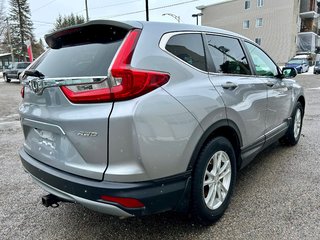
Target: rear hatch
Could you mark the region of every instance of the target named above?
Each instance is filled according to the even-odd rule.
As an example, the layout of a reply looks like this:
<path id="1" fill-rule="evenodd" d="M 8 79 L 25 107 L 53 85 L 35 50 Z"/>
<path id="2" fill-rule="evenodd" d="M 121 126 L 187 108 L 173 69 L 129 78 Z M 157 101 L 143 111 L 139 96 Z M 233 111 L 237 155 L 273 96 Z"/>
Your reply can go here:
<path id="1" fill-rule="evenodd" d="M 64 29 L 46 36 L 46 41 L 50 48 L 25 71 L 28 76 L 24 76 L 24 98 L 19 108 L 23 130 L 25 138 L 24 149 L 30 156 L 43 163 L 66 172 L 93 179 L 102 180 L 108 163 L 108 119 L 112 111 L 113 101 L 110 97 L 110 82 L 108 78 L 108 70 L 123 41 L 132 28 L 139 28 L 131 24 L 108 21 L 93 21 L 88 23 Z"/>

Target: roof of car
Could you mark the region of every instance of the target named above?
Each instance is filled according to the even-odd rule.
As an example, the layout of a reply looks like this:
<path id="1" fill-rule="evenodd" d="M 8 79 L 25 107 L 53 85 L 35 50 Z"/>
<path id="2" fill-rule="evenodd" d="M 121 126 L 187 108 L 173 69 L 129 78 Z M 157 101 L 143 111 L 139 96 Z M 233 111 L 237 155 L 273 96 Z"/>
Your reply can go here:
<path id="1" fill-rule="evenodd" d="M 243 36 L 233 32 L 217 28 L 187 24 L 179 23 L 158 22 L 148 21 L 124 21 L 100 20 L 94 20 L 86 23 L 75 25 L 65 28 L 59 30 L 55 32 L 45 35 L 45 39 L 48 45 L 51 46 L 53 41 L 65 33 L 69 32 L 70 30 L 84 27 L 88 27 L 94 25 L 98 25 L 115 26 L 129 30 L 135 28 L 142 28 L 140 29 L 146 28 L 151 29 L 151 31 L 169 32 L 172 31 L 194 31 L 209 32 L 221 34 L 228 35 L 248 40 L 248 41 L 252 42 L 251 40 Z"/>

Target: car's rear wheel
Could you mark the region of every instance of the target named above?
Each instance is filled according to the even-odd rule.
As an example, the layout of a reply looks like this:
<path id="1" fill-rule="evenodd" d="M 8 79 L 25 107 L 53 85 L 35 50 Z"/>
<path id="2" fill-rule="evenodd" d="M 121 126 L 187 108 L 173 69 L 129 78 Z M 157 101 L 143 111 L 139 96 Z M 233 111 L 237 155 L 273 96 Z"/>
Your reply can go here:
<path id="1" fill-rule="evenodd" d="M 236 175 L 236 160 L 233 147 L 229 140 L 224 137 L 216 137 L 207 144 L 200 153 L 199 158 L 195 166 L 192 187 L 192 215 L 203 224 L 210 224 L 218 220 L 223 214 L 227 208 L 235 185 Z"/>
<path id="2" fill-rule="evenodd" d="M 7 75 L 3 75 L 4 81 L 9 83 L 9 82 L 12 80 L 8 78 Z"/>
<path id="3" fill-rule="evenodd" d="M 280 139 L 280 142 L 284 144 L 293 146 L 297 144 L 300 138 L 301 134 L 302 127 L 303 121 L 304 110 L 300 102 L 297 102 L 297 103 L 292 115 L 292 120 L 289 127 L 287 132 L 285 136 L 284 137 Z"/>

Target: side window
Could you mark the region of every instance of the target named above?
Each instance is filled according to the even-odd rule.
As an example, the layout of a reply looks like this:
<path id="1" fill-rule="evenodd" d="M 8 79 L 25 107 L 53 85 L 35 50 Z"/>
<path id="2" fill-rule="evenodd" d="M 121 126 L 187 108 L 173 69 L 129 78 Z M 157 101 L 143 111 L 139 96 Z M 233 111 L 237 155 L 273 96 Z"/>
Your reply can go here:
<path id="1" fill-rule="evenodd" d="M 271 76 L 269 77 L 277 76 L 278 74 L 278 68 L 274 63 L 262 50 L 250 43 L 246 42 L 245 41 L 245 45 L 246 45 L 248 49 L 254 64 L 255 70 L 257 75 L 262 76 Z"/>
<path id="2" fill-rule="evenodd" d="M 239 74 L 250 75 L 251 73 L 248 62 L 240 43 L 237 39 L 227 37 L 211 35 L 207 35 L 207 42 L 210 53 L 213 60 L 216 71 L 220 73 Z"/>
<path id="3" fill-rule="evenodd" d="M 185 62 L 201 70 L 206 71 L 206 63 L 205 59 L 204 48 L 202 38 L 200 34 L 188 33 L 189 34 L 181 34 L 173 36 L 169 39 L 165 48 L 170 52 Z"/>

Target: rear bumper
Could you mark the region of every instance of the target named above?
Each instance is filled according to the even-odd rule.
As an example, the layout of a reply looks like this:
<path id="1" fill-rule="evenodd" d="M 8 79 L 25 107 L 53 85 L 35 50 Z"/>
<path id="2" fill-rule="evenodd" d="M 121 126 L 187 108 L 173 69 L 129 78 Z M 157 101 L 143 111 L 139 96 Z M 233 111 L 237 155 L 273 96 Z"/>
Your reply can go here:
<path id="1" fill-rule="evenodd" d="M 138 216 L 151 214 L 175 209 L 178 210 L 185 210 L 188 205 L 188 199 L 190 187 L 190 172 L 186 172 L 182 174 L 168 178 L 158 180 L 133 183 L 124 183 L 100 181 L 93 180 L 69 174 L 46 165 L 29 156 L 22 148 L 19 153 L 23 165 L 26 171 L 31 175 L 35 182 L 48 192 L 68 201 L 79 203 L 88 208 L 93 210 L 111 215 L 123 217 Z M 99 198 L 103 195 L 118 197 L 133 198 L 137 199 L 145 205 L 141 208 L 126 208 L 119 204 L 105 201 Z"/>

